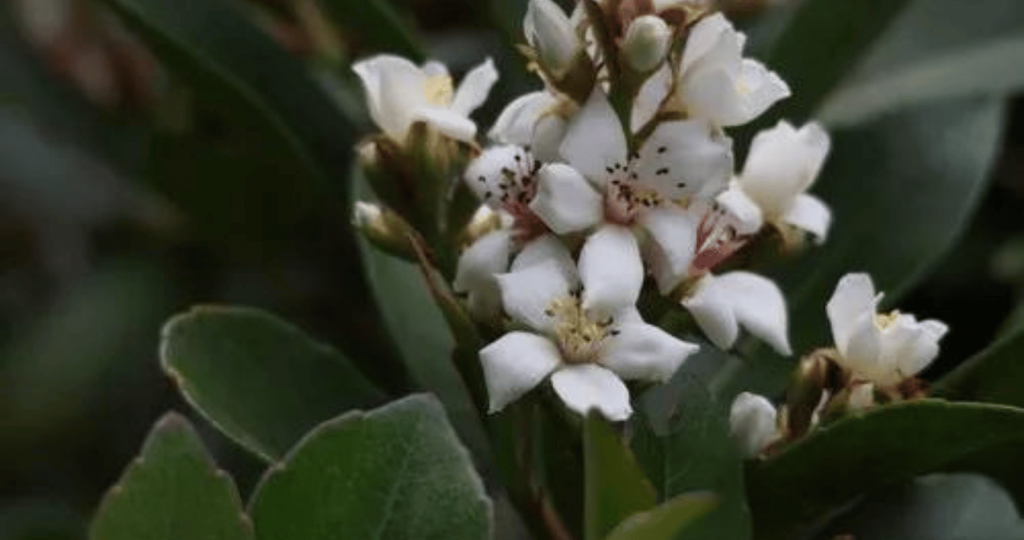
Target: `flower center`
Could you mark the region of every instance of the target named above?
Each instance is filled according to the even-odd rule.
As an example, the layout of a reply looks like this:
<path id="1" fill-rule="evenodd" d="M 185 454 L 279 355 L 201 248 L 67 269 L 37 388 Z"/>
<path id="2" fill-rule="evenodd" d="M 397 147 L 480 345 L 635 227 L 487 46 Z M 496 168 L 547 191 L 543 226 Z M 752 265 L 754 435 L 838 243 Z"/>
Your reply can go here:
<path id="1" fill-rule="evenodd" d="M 485 203 L 498 206 L 510 214 L 515 220 L 513 226 L 516 240 L 524 242 L 546 232 L 547 228 L 542 221 L 529 207 L 537 191 L 536 175 L 541 166 L 540 162 L 534 160 L 531 153 L 524 149 L 516 149 L 510 162 L 500 169 L 500 175 L 491 185 L 492 189 L 485 191 L 483 198 Z M 485 185 L 490 180 L 485 176 L 479 176 L 476 180 Z"/>
<path id="2" fill-rule="evenodd" d="M 698 227 L 694 260 L 691 264 L 690 275 L 700 275 L 712 269 L 744 246 L 752 236 L 739 234 L 733 217 L 723 208 L 716 204 L 712 204 L 708 211 L 704 214 Z"/>
<path id="3" fill-rule="evenodd" d="M 546 315 L 556 320 L 554 327 L 554 336 L 565 361 L 574 364 L 594 362 L 603 346 L 607 337 L 618 334 L 618 330 L 611 327 L 614 321 L 610 317 L 601 321 L 595 321 L 589 317 L 581 305 L 578 293 L 572 296 L 559 298 L 551 302 L 544 311 Z"/>
<path id="4" fill-rule="evenodd" d="M 887 314 L 876 314 L 874 320 L 875 326 L 880 330 L 885 330 L 894 324 L 900 316 L 900 312 L 898 310 L 894 310 Z"/>
<path id="5" fill-rule="evenodd" d="M 636 156 L 632 156 L 625 164 L 617 163 L 605 168 L 608 175 L 607 189 L 605 195 L 606 219 L 611 222 L 626 225 L 632 225 L 643 210 L 656 207 L 662 203 L 665 199 L 658 190 L 644 182 L 634 168 Z M 662 174 L 662 169 L 657 172 Z"/>
<path id="6" fill-rule="evenodd" d="M 453 86 L 451 77 L 444 75 L 434 75 L 426 78 L 423 89 L 424 94 L 427 100 L 431 105 L 442 106 L 448 106 L 451 102 L 453 95 Z"/>

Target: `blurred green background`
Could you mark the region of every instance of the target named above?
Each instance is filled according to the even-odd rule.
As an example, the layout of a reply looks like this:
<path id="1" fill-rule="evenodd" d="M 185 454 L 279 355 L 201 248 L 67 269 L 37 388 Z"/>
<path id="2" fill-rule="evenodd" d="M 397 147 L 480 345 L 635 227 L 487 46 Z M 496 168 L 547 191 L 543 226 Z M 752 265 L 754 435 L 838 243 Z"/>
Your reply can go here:
<path id="1" fill-rule="evenodd" d="M 267 0 L 211 2 L 231 9 L 232 23 L 212 34 L 195 28 L 200 0 L 179 0 L 167 23 L 214 51 L 261 94 L 248 103 L 209 74 L 174 59 L 174 43 L 155 42 L 155 56 L 107 9 L 119 6 L 135 28 L 160 10 L 132 12 L 131 0 L 4 0 L 0 14 L 0 540 L 83 539 L 88 516 L 138 449 L 150 424 L 169 408 L 191 414 L 157 364 L 157 347 L 162 321 L 195 303 L 235 303 L 269 309 L 347 352 L 382 386 L 400 392 L 411 384 L 375 310 L 349 226 L 347 182 L 353 145 L 370 130 L 357 86 L 347 67 L 351 59 L 381 51 L 441 59 L 459 74 L 488 55 L 495 58 L 503 77 L 477 118 L 484 127 L 510 98 L 537 86 L 515 52 L 524 0 L 451 0 L 443 1 Z M 915 232 L 901 249 L 916 280 L 882 280 L 883 286 L 899 286 L 901 310 L 946 321 L 953 328 L 927 378 L 943 374 L 1024 318 L 1024 107 L 1014 91 L 1024 84 L 1024 8 L 1018 0 L 863 1 L 869 13 L 856 19 L 853 0 L 838 0 L 817 20 L 796 1 L 737 1 L 727 7 L 750 32 L 752 53 L 774 63 L 794 86 L 795 98 L 777 112 L 800 120 L 819 110 L 845 148 L 825 174 L 843 178 L 845 188 L 821 191 L 850 199 L 836 218 L 853 220 L 863 208 L 875 229 L 901 237 L 908 221 Z M 260 464 L 209 428 L 206 441 L 246 494 L 260 473 Z M 955 208 L 915 203 L 942 189 L 942 172 L 970 160 L 977 177 Z M 897 187 L 882 219 L 856 193 L 879 188 L 876 179 L 893 169 L 912 179 Z M 848 271 L 877 248 L 870 236 L 842 233 Z M 998 135 L 973 151 L 975 109 L 989 104 Z M 898 138 L 921 117 L 938 120 L 927 144 Z M 783 30 L 796 23 L 827 41 L 787 41 Z M 276 118 L 315 153 L 310 159 L 290 146 L 294 141 L 274 131 Z M 922 155 L 951 149 L 952 166 Z M 939 245 L 920 260 L 914 246 L 931 242 Z M 265 63 L 277 66 L 278 80 L 263 79 Z M 340 122 L 319 127 L 326 110 Z M 330 198 L 308 186 L 325 182 Z"/>

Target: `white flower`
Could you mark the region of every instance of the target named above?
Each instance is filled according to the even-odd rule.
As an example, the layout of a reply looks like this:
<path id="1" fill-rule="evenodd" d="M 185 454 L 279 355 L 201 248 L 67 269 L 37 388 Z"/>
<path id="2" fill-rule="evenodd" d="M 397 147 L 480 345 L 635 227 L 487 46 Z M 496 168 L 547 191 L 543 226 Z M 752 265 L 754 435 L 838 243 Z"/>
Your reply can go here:
<path id="1" fill-rule="evenodd" d="M 819 242 L 825 239 L 831 220 L 831 211 L 821 200 L 805 192 L 817 178 L 830 148 L 830 137 L 818 123 L 809 123 L 798 129 L 781 120 L 774 128 L 759 132 L 754 138 L 742 173 L 732 182 L 728 191 L 720 197 L 719 202 L 731 208 L 752 208 L 757 221 L 765 221 L 778 228 L 792 226 L 812 233 Z"/>
<path id="2" fill-rule="evenodd" d="M 456 91 L 446 68 L 438 62 L 429 62 L 421 68 L 401 57 L 383 54 L 356 63 L 353 68 L 364 86 L 370 114 L 376 124 L 391 138 L 397 142 L 403 142 L 412 123 L 423 121 L 447 136 L 460 141 L 472 141 L 476 133 L 476 124 L 467 117 L 484 102 L 498 75 L 490 58 L 470 71 Z"/>
<path id="3" fill-rule="evenodd" d="M 946 325 L 936 320 L 917 321 L 914 316 L 894 311 L 888 314 L 876 314 L 876 308 L 883 295 L 876 293 L 870 277 L 865 273 L 846 275 L 840 280 L 832 297 L 827 305 L 827 312 L 831 325 L 833 337 L 840 355 L 839 362 L 854 373 L 855 377 L 883 386 L 892 386 L 921 372 L 939 353 L 939 341 L 949 329 Z"/>
<path id="4" fill-rule="evenodd" d="M 657 327 L 643 322 L 634 306 L 644 279 L 635 236 L 625 227 L 607 225 L 588 238 L 580 254 L 578 273 L 565 250 L 549 243 L 547 255 L 536 253 L 522 264 L 517 257 L 510 273 L 497 276 L 505 309 L 512 319 L 533 331 L 513 331 L 482 349 L 480 354 L 492 412 L 498 411 L 549 377 L 554 390 L 570 409 L 583 414 L 594 408 L 613 421 L 626 420 L 632 412 L 627 388 L 619 378 L 665 381 L 697 347 L 677 339 Z"/>
<path id="5" fill-rule="evenodd" d="M 536 158 L 543 162 L 558 160 L 558 149 L 566 128 L 566 121 L 557 111 L 562 105 L 556 96 L 547 91 L 538 91 L 526 94 L 512 101 L 501 113 L 488 134 L 489 138 L 498 143 L 528 147 Z"/>
<path id="6" fill-rule="evenodd" d="M 683 275 L 693 258 L 693 246 L 698 224 L 676 201 L 710 198 L 723 189 L 732 170 L 731 140 L 699 120 L 674 121 L 661 123 L 634 153 L 630 153 L 621 123 L 602 92 L 596 89 L 581 110 L 571 119 L 559 151 L 571 167 L 549 164 L 540 169 L 534 211 L 555 233 L 575 232 L 605 222 L 629 226 L 638 225 L 647 231 L 677 272 Z"/>
<path id="7" fill-rule="evenodd" d="M 527 41 L 537 52 L 540 61 L 546 69 L 555 74 L 562 73 L 568 69 L 582 50 L 582 45 L 568 16 L 551 0 L 530 0 L 524 22 L 524 30 Z"/>
<path id="8" fill-rule="evenodd" d="M 654 15 L 644 15 L 635 19 L 630 23 L 623 40 L 622 51 L 630 66 L 640 72 L 647 72 L 652 70 L 660 64 L 668 51 L 672 35 L 672 31 L 661 17 Z"/>
<path id="9" fill-rule="evenodd" d="M 753 458 L 760 454 L 769 446 L 781 438 L 777 424 L 777 411 L 770 401 L 760 395 L 744 392 L 738 395 L 731 406 L 729 419 L 732 437 L 739 444 L 744 457 Z"/>
<path id="10" fill-rule="evenodd" d="M 744 271 L 735 271 L 716 276 L 709 273 L 701 277 L 681 303 L 687 309 L 710 340 L 719 348 L 728 349 L 735 343 L 741 326 L 755 336 L 771 345 L 780 354 L 790 356 L 792 352 L 788 339 L 788 321 L 785 300 L 780 290 L 774 282 L 762 276 Z"/>
<path id="11" fill-rule="evenodd" d="M 634 126 L 649 120 L 673 85 L 686 113 L 691 117 L 706 119 L 724 127 L 740 125 L 749 122 L 761 114 L 777 101 L 790 95 L 790 90 L 782 79 L 759 62 L 742 56 L 746 38 L 744 34 L 736 31 L 728 20 L 721 14 L 714 14 L 703 19 L 691 28 L 674 82 L 668 65 L 646 81 L 634 110 Z"/>

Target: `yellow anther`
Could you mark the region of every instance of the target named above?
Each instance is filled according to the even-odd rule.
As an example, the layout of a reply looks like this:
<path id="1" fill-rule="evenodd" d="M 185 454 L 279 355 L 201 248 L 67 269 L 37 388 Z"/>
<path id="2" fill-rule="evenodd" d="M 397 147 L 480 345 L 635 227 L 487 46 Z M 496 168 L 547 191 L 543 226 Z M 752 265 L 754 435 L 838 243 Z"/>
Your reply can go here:
<path id="1" fill-rule="evenodd" d="M 428 101 L 431 105 L 444 106 L 448 106 L 452 100 L 453 94 L 453 88 L 451 76 L 443 75 L 437 75 L 435 76 L 427 77 L 425 82 L 423 91 Z"/>
<path id="2" fill-rule="evenodd" d="M 554 300 L 548 306 L 544 313 L 556 320 L 554 327 L 554 333 L 564 358 L 568 363 L 583 363 L 592 362 L 602 346 L 605 338 L 612 333 L 611 320 L 595 321 L 589 318 L 583 309 L 578 298 L 572 297 L 565 297 Z"/>
<path id="3" fill-rule="evenodd" d="M 874 322 L 877 328 L 884 330 L 890 326 L 898 320 L 900 313 L 898 310 L 894 310 L 887 314 L 876 314 L 875 317 Z"/>

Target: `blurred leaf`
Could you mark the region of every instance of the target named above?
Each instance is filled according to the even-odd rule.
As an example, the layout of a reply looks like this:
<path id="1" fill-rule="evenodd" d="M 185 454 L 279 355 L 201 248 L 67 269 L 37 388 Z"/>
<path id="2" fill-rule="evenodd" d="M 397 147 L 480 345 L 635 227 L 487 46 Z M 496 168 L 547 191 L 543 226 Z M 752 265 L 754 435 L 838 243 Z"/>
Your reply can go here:
<path id="1" fill-rule="evenodd" d="M 718 505 L 709 514 L 674 538 L 678 540 L 700 540 L 711 538 L 718 540 L 737 540 L 751 538 L 750 519 L 745 500 L 742 460 L 730 435 L 726 408 L 716 402 L 691 369 L 691 357 L 668 383 L 649 391 L 641 397 L 634 428 L 632 447 L 639 461 L 664 500 L 692 491 L 703 491 L 716 493 Z"/>
<path id="2" fill-rule="evenodd" d="M 90 529 L 89 540 L 241 540 L 254 538 L 251 523 L 244 513 L 235 485 L 227 474 L 218 470 L 192 427 L 186 419 L 170 412 L 155 425 L 144 445 L 141 454 L 128 468 L 117 485 L 110 490 L 102 502 Z"/>
<path id="3" fill-rule="evenodd" d="M 415 62 L 422 62 L 425 58 L 424 48 L 407 22 L 406 18 L 399 15 L 388 0 L 362 0 L 358 3 L 347 0 L 321 0 L 326 12 L 340 28 L 356 39 L 365 49 L 391 53 L 406 57 Z"/>
<path id="4" fill-rule="evenodd" d="M 817 517 L 848 502 L 861 493 L 886 484 L 904 481 L 920 474 L 939 470 L 965 455 L 1024 437 L 1024 410 L 1001 406 L 944 402 L 937 400 L 921 400 L 873 409 L 863 414 L 848 417 L 812 432 L 809 436 L 765 461 L 751 464 L 747 472 L 747 493 L 759 539 L 790 538 Z"/>
<path id="5" fill-rule="evenodd" d="M 635 460 L 632 454 L 610 424 L 596 412 L 592 412 L 585 420 L 583 435 L 585 470 L 585 539 L 590 540 L 600 540 L 630 516 L 652 509 L 657 502 L 655 490 Z"/>
<path id="6" fill-rule="evenodd" d="M 909 0 L 804 0 L 788 20 L 786 26 L 771 48 L 765 63 L 783 78 L 793 90 L 793 96 L 772 108 L 771 116 L 789 118 L 799 122 L 806 120 L 825 96 L 856 63 L 885 28 L 908 4 Z"/>
<path id="7" fill-rule="evenodd" d="M 388 329 L 413 379 L 421 386 L 439 397 L 463 441 L 477 456 L 487 456 L 490 451 L 486 436 L 471 398 L 454 365 L 455 344 L 448 326 L 428 290 L 423 273 L 414 265 L 383 253 L 361 240 L 360 245 L 367 277 Z M 476 351 L 472 352 L 476 362 Z"/>
<path id="8" fill-rule="evenodd" d="M 833 150 L 813 191 L 833 209 L 833 224 L 824 247 L 809 249 L 770 272 L 787 294 L 793 349 L 802 355 L 832 342 L 824 309 L 839 279 L 848 272 L 868 272 L 879 291 L 885 291 L 884 306 L 892 306 L 937 263 L 967 226 L 987 188 L 989 172 L 997 156 L 1004 124 L 1005 103 L 999 98 L 978 98 L 946 101 L 901 112 L 855 129 L 841 130 L 833 134 Z M 748 358 L 748 363 L 730 362 L 728 371 L 719 374 L 715 383 L 718 398 L 727 400 L 745 388 L 772 395 L 781 391 L 794 360 L 781 358 L 761 344 Z M 921 219 L 938 215 L 942 219 Z"/>
<path id="9" fill-rule="evenodd" d="M 851 535 L 858 540 L 920 539 L 935 540 L 1018 540 L 1024 538 L 1024 527 L 1013 501 L 999 485 L 984 476 L 968 474 L 934 474 L 919 478 L 908 484 L 894 488 L 890 487 L 866 495 L 861 503 L 831 524 L 825 534 L 817 536 L 822 540 L 832 539 L 841 534 Z"/>
<path id="10" fill-rule="evenodd" d="M 346 358 L 329 346 L 313 341 L 294 326 L 271 315 L 254 309 L 223 307 L 199 307 L 169 320 L 162 332 L 161 361 L 164 369 L 176 382 L 185 398 L 215 426 L 248 450 L 269 461 L 279 460 L 312 427 L 344 411 L 381 404 L 387 397 L 363 377 Z"/>
<path id="11" fill-rule="evenodd" d="M 402 399 L 370 412 L 351 412 L 323 424 L 308 434 L 279 467 L 272 468 L 257 488 L 249 505 L 260 540 L 333 540 L 339 538 L 386 538 L 390 540 L 450 539 L 487 540 L 491 537 L 491 504 L 465 450 L 447 422 L 441 404 L 426 394 Z"/>
<path id="12" fill-rule="evenodd" d="M 31 444 L 33 429 L 58 430 L 67 423 L 78 421 L 104 390 L 103 382 L 115 369 L 137 361 L 139 357 L 151 351 L 153 332 L 169 308 L 170 286 L 161 272 L 147 265 L 128 263 L 107 267 L 81 279 L 35 320 L 17 330 L 16 339 L 5 345 L 0 362 L 0 439 L 10 438 L 10 444 Z"/>
<path id="13" fill-rule="evenodd" d="M 713 495 L 701 494 L 684 494 L 670 500 L 649 511 L 633 515 L 614 529 L 604 540 L 674 540 L 687 527 L 700 519 L 715 508 L 718 500 Z"/>
<path id="14" fill-rule="evenodd" d="M 242 213 L 229 222 L 237 227 L 259 226 L 263 220 L 292 222 L 277 215 L 295 217 L 312 208 L 331 208 L 329 203 L 336 201 L 341 208 L 347 207 L 347 192 L 341 180 L 348 171 L 354 141 L 351 125 L 301 62 L 288 55 L 263 32 L 252 25 L 228 0 L 104 0 L 151 45 L 156 54 L 180 77 L 191 85 L 202 105 L 230 119 L 225 145 L 216 146 L 216 134 L 203 133 L 193 144 L 187 144 L 190 138 L 165 134 L 154 142 L 148 173 L 171 198 L 205 220 L 226 208 L 242 206 Z M 253 162 L 272 168 L 255 182 L 243 174 L 254 172 Z M 196 188 L 187 171 L 202 175 L 202 189 Z M 179 159 L 187 161 L 168 171 L 163 169 Z M 239 200 L 259 203 L 249 207 L 237 204 Z"/>
<path id="15" fill-rule="evenodd" d="M 931 100 L 980 94 L 1006 94 L 1024 86 L 1024 72 L 1018 69 L 1024 53 L 1024 5 L 1015 0 L 995 0 L 966 4 L 959 0 L 916 0 L 895 19 L 864 60 L 826 100 L 819 112 L 821 119 L 834 126 L 863 121 L 886 111 Z"/>
<path id="16" fill-rule="evenodd" d="M 940 397 L 997 403 L 1024 407 L 1024 346 L 1024 328 L 1017 328 L 1012 332 L 961 364 L 955 369 L 936 382 L 932 393 Z"/>

